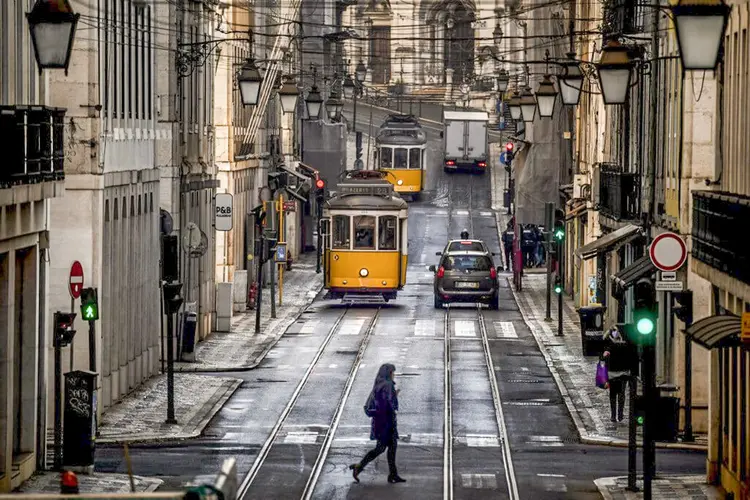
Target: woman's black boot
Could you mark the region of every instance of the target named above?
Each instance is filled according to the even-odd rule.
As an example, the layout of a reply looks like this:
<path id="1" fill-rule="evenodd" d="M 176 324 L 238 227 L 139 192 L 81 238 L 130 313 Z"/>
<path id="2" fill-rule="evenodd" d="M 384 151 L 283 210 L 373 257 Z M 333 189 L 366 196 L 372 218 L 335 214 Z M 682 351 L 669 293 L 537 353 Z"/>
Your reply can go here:
<path id="1" fill-rule="evenodd" d="M 392 474 L 388 476 L 388 482 L 391 483 L 401 483 L 406 482 L 406 480 L 402 478 L 397 474 Z"/>
<path id="2" fill-rule="evenodd" d="M 362 471 L 362 467 L 358 464 L 353 464 L 349 466 L 349 469 L 352 470 L 352 474 L 355 481 L 358 483 L 360 482 L 358 477 L 360 472 Z"/>

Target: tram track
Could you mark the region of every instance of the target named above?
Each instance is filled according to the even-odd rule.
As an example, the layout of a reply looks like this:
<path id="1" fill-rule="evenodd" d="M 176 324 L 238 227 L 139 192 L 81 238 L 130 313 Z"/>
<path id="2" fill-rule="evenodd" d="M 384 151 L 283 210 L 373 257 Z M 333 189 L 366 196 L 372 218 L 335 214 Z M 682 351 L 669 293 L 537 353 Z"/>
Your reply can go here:
<path id="1" fill-rule="evenodd" d="M 341 327 L 342 322 L 354 311 L 362 311 L 347 306 L 341 314 L 337 317 L 292 394 L 287 404 L 277 419 L 266 440 L 260 448 L 253 464 L 239 485 L 237 498 L 246 499 L 251 497 L 253 484 L 264 465 L 268 465 L 267 459 L 273 448 L 279 444 L 278 439 L 285 424 L 300 399 L 300 395 L 307 385 L 313 373 Z M 353 384 L 379 315 L 381 308 L 378 307 L 369 319 L 345 383 L 345 387 L 337 403 L 332 420 L 327 430 L 316 459 L 300 497 L 306 499 L 311 497 L 323 466 Z"/>
<path id="2" fill-rule="evenodd" d="M 448 305 L 444 317 L 444 404 L 443 471 L 443 500 L 453 500 L 453 451 L 452 394 L 451 365 L 451 354 L 450 305 Z"/>

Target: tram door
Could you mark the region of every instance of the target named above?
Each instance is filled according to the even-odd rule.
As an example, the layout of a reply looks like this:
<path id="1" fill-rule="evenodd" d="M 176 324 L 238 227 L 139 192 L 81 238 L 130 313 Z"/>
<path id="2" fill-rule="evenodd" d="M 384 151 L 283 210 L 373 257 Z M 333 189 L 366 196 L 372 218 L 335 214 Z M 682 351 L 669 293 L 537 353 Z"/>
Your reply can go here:
<path id="1" fill-rule="evenodd" d="M 323 243 L 321 251 L 323 252 L 321 258 L 323 262 L 324 274 L 324 283 L 329 283 L 330 277 L 330 265 L 329 261 L 331 253 L 330 251 L 331 247 L 330 223 L 330 219 L 326 218 L 320 220 L 320 229 Z"/>

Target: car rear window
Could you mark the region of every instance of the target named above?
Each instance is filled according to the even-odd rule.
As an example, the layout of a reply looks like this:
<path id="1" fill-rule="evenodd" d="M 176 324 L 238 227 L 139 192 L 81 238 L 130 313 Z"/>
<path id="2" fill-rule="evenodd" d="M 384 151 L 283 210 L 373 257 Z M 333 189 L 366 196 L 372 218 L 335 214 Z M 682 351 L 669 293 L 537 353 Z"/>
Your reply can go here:
<path id="1" fill-rule="evenodd" d="M 449 244 L 448 252 L 457 251 L 485 251 L 483 244 L 481 242 L 473 241 L 454 241 Z"/>
<path id="2" fill-rule="evenodd" d="M 456 255 L 454 256 L 446 256 L 443 260 L 441 264 L 444 269 L 448 271 L 452 270 L 465 271 L 490 271 L 492 264 L 489 258 L 485 256 L 465 255 Z"/>

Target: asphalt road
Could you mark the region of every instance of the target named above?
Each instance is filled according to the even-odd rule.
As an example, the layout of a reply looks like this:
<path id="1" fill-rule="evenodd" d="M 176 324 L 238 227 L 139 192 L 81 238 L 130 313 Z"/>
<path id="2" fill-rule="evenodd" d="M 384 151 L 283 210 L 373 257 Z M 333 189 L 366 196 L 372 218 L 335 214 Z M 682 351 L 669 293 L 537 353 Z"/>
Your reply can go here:
<path id="1" fill-rule="evenodd" d="M 504 281 L 498 312 L 467 305 L 440 310 L 433 309 L 432 274 L 425 267 L 437 263 L 437 252 L 464 228 L 486 241 L 495 252 L 501 251 L 491 208 L 489 175 L 446 174 L 432 162 L 426 178 L 431 194 L 409 208 L 409 282 L 396 301 L 382 307 L 346 307 L 319 298 L 288 331 L 258 369 L 237 375 L 245 381 L 208 427 L 202 439 L 130 448 L 134 474 L 162 477 L 164 490 L 211 479 L 225 458 L 236 456 L 245 499 L 481 499 L 599 499 L 593 479 L 626 474 L 627 450 L 578 444 L 575 428 L 543 358 Z M 379 365 L 386 362 L 395 363 L 400 394 L 398 467 L 406 483 L 393 485 L 386 483 L 387 465 L 383 454 L 361 474 L 361 484 L 354 483 L 348 467 L 373 446 L 363 407 Z M 706 455 L 692 452 L 658 451 L 659 473 L 703 473 Z M 126 472 L 121 449 L 100 447 L 97 453 L 97 470 Z M 428 128 L 432 155 L 437 155 L 441 145 Z"/>

